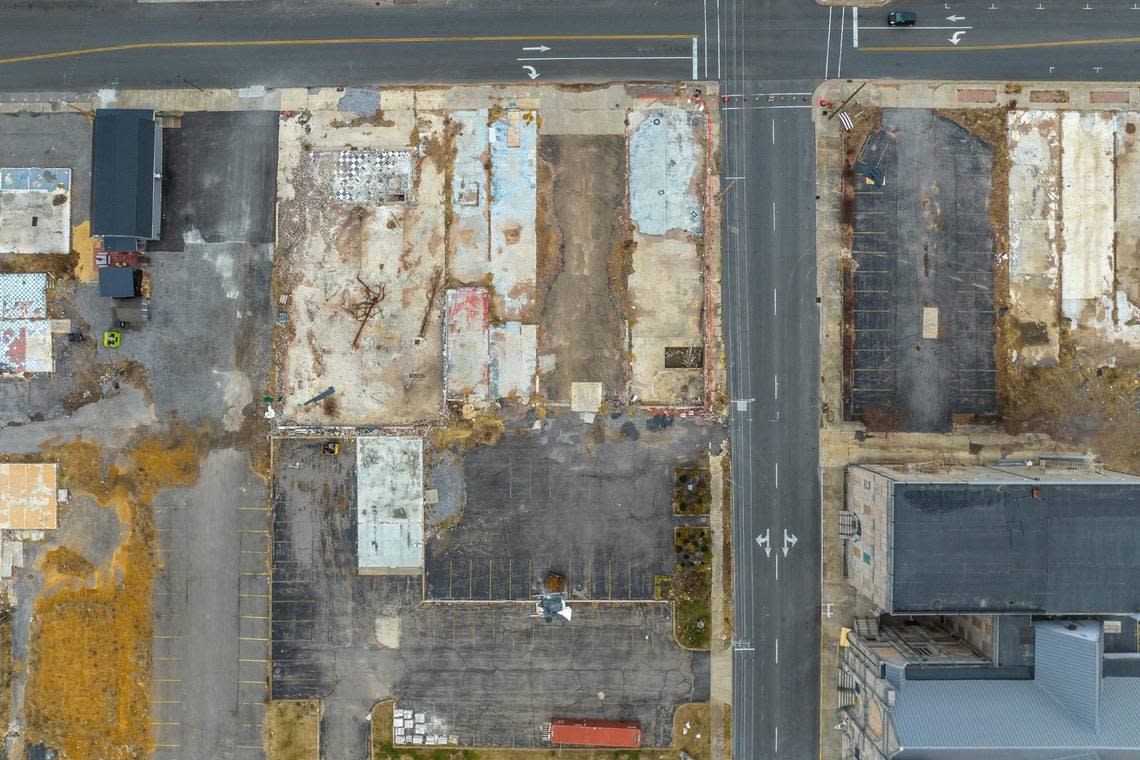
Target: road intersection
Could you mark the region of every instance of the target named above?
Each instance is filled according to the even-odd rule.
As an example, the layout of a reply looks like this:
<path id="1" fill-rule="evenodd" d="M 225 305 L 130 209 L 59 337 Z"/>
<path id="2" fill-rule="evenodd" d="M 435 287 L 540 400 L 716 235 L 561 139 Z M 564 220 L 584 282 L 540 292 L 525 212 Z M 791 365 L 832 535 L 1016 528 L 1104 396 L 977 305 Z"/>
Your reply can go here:
<path id="1" fill-rule="evenodd" d="M 908 3 L 920 18 L 915 29 L 886 28 L 886 10 L 820 6 L 806 0 L 664 0 L 652 3 L 591 0 L 570 4 L 472 2 L 374 7 L 349 3 L 314 11 L 309 5 L 275 13 L 267 2 L 141 5 L 121 0 L 96 0 L 85 4 L 32 3 L 3 10 L 0 26 L 0 74 L 6 91 L 60 92 L 113 87 L 219 87 L 488 81 L 717 80 L 731 99 L 723 108 L 724 308 L 729 364 L 735 548 L 734 751 L 736 758 L 810 758 L 818 755 L 821 586 L 818 427 L 819 332 L 815 268 L 815 155 L 810 93 L 824 78 L 1033 79 L 1129 80 L 1140 74 L 1140 7 L 1127 0 L 1071 2 L 980 0 Z"/>

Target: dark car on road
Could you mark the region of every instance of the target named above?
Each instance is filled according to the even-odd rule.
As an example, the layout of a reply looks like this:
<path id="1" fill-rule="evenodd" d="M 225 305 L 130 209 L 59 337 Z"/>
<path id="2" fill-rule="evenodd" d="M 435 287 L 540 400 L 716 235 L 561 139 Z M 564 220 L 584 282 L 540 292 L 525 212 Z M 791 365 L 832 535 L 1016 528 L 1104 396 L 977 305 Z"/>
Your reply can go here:
<path id="1" fill-rule="evenodd" d="M 894 27 L 915 26 L 917 18 L 915 13 L 904 11 L 893 11 L 888 14 L 887 20 L 888 26 Z"/>

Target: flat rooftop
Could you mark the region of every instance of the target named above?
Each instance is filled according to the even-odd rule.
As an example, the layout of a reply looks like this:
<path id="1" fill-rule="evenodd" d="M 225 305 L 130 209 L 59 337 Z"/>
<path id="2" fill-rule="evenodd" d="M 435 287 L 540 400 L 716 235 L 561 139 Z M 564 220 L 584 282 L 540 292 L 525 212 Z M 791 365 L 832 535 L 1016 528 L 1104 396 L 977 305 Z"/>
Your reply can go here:
<path id="1" fill-rule="evenodd" d="M 0 463 L 0 530 L 38 530 L 55 528 L 57 516 L 57 465 L 53 463 Z"/>
<path id="2" fill-rule="evenodd" d="M 421 439 L 404 437 L 366 436 L 357 439 L 357 473 L 358 569 L 363 574 L 420 574 L 423 567 L 423 444 Z"/>
<path id="3" fill-rule="evenodd" d="M 1140 611 L 1140 551 L 1140 482 L 1105 482 L 1087 483 L 894 483 L 893 611 L 898 614 L 942 611 L 1027 612 L 1107 614 Z"/>

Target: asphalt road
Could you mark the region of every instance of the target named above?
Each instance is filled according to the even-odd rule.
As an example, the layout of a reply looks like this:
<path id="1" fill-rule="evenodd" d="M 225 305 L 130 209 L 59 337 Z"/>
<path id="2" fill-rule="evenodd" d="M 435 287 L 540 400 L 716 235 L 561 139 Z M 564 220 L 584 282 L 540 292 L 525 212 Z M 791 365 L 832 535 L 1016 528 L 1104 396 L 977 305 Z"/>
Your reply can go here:
<path id="1" fill-rule="evenodd" d="M 543 81 L 711 79 L 721 81 L 724 92 L 753 96 L 724 110 L 725 263 L 724 294 L 733 411 L 732 429 L 736 531 L 734 737 L 736 758 L 810 758 L 818 756 L 820 543 L 817 429 L 818 326 L 814 264 L 814 134 L 808 109 L 794 107 L 790 95 L 810 92 L 822 78 L 1033 79 L 1131 80 L 1140 75 L 1140 8 L 1130 0 L 1075 2 L 897 2 L 920 16 L 918 28 L 884 29 L 886 9 L 826 9 L 806 0 L 665 0 L 623 3 L 601 0 L 572 3 L 467 2 L 390 5 L 293 3 L 135 4 L 132 0 L 10 3 L 0 9 L 0 81 L 5 91 L 70 91 L 95 88 L 520 81 L 533 75 Z"/>
<path id="2" fill-rule="evenodd" d="M 737 182 L 726 196 L 725 280 L 724 297 L 730 357 L 736 522 L 734 537 L 736 629 L 734 673 L 735 758 L 809 758 L 818 755 L 820 548 L 818 472 L 818 312 L 815 296 L 814 171 L 814 129 L 809 106 L 797 107 L 786 101 L 811 91 L 811 81 L 759 82 L 745 80 L 741 85 L 751 93 L 779 93 L 771 106 L 763 94 L 758 105 L 725 110 L 726 183 Z"/>

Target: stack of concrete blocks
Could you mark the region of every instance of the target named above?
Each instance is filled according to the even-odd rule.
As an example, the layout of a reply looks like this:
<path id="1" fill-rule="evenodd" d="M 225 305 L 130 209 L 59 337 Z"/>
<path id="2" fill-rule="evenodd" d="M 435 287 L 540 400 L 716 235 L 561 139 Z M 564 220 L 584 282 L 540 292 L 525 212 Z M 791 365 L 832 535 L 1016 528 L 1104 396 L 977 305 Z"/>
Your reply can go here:
<path id="1" fill-rule="evenodd" d="M 394 744 L 399 745 L 403 745 L 408 744 L 411 740 L 413 729 L 413 711 L 410 709 L 401 709 L 397 708 L 393 710 L 393 732 Z"/>

